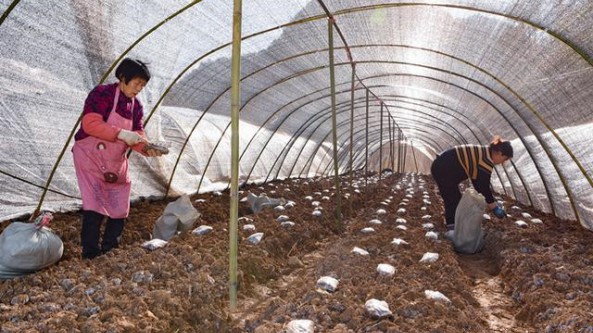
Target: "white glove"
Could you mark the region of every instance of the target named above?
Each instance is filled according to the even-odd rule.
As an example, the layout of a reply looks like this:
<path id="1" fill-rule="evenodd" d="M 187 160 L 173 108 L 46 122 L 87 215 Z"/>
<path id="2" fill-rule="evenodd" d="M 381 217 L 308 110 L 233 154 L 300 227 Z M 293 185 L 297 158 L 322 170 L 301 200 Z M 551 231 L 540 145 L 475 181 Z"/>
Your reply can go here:
<path id="1" fill-rule="evenodd" d="M 133 146 L 145 140 L 142 137 L 142 136 L 135 132 L 127 130 L 122 129 L 118 134 L 117 138 L 122 141 L 123 141 L 129 146 Z"/>

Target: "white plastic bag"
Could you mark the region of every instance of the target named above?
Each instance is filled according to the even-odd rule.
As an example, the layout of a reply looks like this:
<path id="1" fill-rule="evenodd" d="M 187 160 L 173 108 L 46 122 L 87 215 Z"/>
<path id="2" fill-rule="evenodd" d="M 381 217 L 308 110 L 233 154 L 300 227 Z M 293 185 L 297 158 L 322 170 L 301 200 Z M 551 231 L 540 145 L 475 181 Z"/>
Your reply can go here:
<path id="1" fill-rule="evenodd" d="M 50 213 L 45 213 L 38 218 L 34 223 L 12 222 L 0 235 L 0 279 L 7 279 L 31 273 L 49 266 L 59 261 L 63 253 L 63 244 L 61 239 L 48 228 L 46 226 L 53 217 Z"/>
<path id="2" fill-rule="evenodd" d="M 266 207 L 275 208 L 285 204 L 286 202 L 284 198 L 270 198 L 265 194 L 262 193 L 259 197 L 252 193 L 250 191 L 247 196 L 247 201 L 250 205 L 251 209 L 254 213 L 258 213 Z"/>
<path id="3" fill-rule="evenodd" d="M 455 213 L 455 227 L 452 239 L 456 251 L 465 254 L 472 254 L 482 251 L 484 244 L 483 232 L 481 225 L 486 204 L 484 196 L 472 188 L 468 188 L 464 192 Z"/>
<path id="4" fill-rule="evenodd" d="M 183 232 L 192 229 L 194 224 L 201 214 L 193 206 L 190 199 L 187 195 L 183 195 L 175 201 L 168 204 L 165 209 L 163 215 L 157 220 L 153 229 L 153 238 L 160 239 L 168 241 L 179 232 Z"/>

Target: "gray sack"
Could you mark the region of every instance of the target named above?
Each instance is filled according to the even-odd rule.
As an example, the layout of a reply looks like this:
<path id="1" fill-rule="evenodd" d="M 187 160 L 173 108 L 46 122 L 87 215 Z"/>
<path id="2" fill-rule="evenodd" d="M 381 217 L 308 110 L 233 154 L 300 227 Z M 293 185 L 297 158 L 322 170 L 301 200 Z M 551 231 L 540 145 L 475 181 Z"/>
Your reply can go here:
<path id="1" fill-rule="evenodd" d="M 189 196 L 183 195 L 175 201 L 168 204 L 165 209 L 163 214 L 156 222 L 153 231 L 153 238 L 168 241 L 179 232 L 187 231 L 191 229 L 196 221 L 201 215 L 198 211 L 192 204 Z"/>
<path id="2" fill-rule="evenodd" d="M 455 227 L 452 240 L 456 251 L 460 253 L 468 254 L 472 254 L 482 251 L 484 244 L 484 235 L 481 226 L 486 203 L 483 195 L 479 193 L 473 188 L 467 188 L 464 192 L 455 213 Z"/>
<path id="3" fill-rule="evenodd" d="M 63 243 L 61 239 L 48 228 L 44 226 L 39 227 L 34 223 L 12 222 L 0 235 L 0 279 L 8 279 L 28 274 L 52 265 L 61 259 L 63 252 Z"/>

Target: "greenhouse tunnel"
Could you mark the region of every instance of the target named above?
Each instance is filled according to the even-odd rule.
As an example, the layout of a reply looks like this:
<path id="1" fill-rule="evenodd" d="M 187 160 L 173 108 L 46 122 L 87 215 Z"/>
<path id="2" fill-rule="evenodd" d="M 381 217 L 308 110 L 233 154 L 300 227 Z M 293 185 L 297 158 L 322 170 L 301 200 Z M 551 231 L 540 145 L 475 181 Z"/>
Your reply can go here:
<path id="1" fill-rule="evenodd" d="M 352 170 L 375 172 L 388 168 L 398 172 L 429 174 L 431 162 L 439 152 L 457 144 L 488 144 L 496 134 L 512 142 L 516 156 L 493 173 L 492 186 L 497 193 L 563 219 L 577 221 L 586 229 L 593 229 L 593 123 L 591 119 L 593 64 L 593 2 L 548 0 L 454 1 L 282 0 L 259 0 L 242 2 L 240 78 L 239 184 L 260 183 L 278 179 L 326 177 Z M 233 17 L 233 1 L 63 1 L 1 0 L 0 5 L 0 120 L 2 124 L 0 151 L 0 222 L 42 210 L 75 211 L 81 206 L 71 151 L 86 95 L 96 85 L 115 81 L 114 69 L 125 56 L 147 61 L 153 77 L 138 98 L 143 102 L 147 137 L 167 144 L 171 153 L 155 160 L 131 153 L 132 200 L 152 196 L 161 197 L 229 189 L 231 176 L 231 72 Z"/>

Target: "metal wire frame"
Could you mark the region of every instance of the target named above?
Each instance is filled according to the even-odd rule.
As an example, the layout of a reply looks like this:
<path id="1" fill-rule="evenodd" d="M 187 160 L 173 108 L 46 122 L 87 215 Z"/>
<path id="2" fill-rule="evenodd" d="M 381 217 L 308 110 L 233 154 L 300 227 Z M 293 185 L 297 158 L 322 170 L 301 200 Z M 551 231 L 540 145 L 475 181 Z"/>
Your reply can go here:
<path id="1" fill-rule="evenodd" d="M 445 5 L 397 3 L 398 4 L 379 4 L 365 7 L 368 9 L 387 8 L 407 6 L 429 6 L 432 8 L 441 6 L 449 8 L 473 11 L 494 15 L 498 15 L 505 18 L 519 21 L 523 23 L 528 24 L 550 35 L 564 43 L 570 48 L 577 53 L 591 65 L 593 65 L 592 59 L 575 45 L 564 39 L 560 34 L 531 22 L 504 14 L 497 13 L 492 11 L 478 9 L 474 7 L 453 5 Z M 552 127 L 548 125 L 540 114 L 524 99 L 520 95 L 515 93 L 509 86 L 504 86 L 508 89 L 513 92 L 544 125 L 548 131 L 552 133 L 556 139 L 574 161 L 588 181 L 591 187 L 593 187 L 593 181 L 584 168 L 572 152 Z M 572 193 L 568 187 L 565 180 L 556 164 L 555 158 L 550 153 L 535 130 L 531 126 L 519 113 L 517 113 L 528 126 L 537 138 L 539 143 L 546 152 L 556 171 L 569 197 L 571 205 L 575 214 L 576 219 L 584 226 L 586 226 L 582 220 L 572 197 Z M 363 10 L 363 7 L 351 8 L 330 13 L 326 6 L 319 0 L 327 14 L 331 17 L 345 13 L 351 13 Z M 342 37 L 345 45 L 349 45 L 343 37 Z M 352 60 L 350 52 L 348 52 L 350 58 Z"/>
<path id="2" fill-rule="evenodd" d="M 323 116 L 328 114 L 324 113 L 325 111 L 321 110 L 319 114 L 318 112 L 317 118 L 321 118 Z M 465 122 L 461 122 L 470 130 L 473 134 L 473 132 L 469 126 Z M 291 149 L 291 146 L 290 148 L 291 143 L 289 143 L 289 144 L 285 146 L 287 151 Z M 300 132 L 302 131 L 298 130 L 295 134 L 295 137 L 301 135 Z M 312 132 L 307 140 L 307 141 L 310 140 L 310 136 L 314 135 L 313 134 Z M 474 134 L 474 135 L 478 141 L 480 141 L 475 133 Z M 301 158 L 296 156 L 295 160 L 299 160 Z M 307 126 L 307 123 L 306 123 L 302 125 L 302 127 Z M 323 120 L 322 118 L 320 123 L 324 123 L 324 118 Z M 311 119 L 311 122 L 315 121 L 317 119 Z M 506 191 L 505 187 L 503 185 L 502 188 Z M 419 111 L 418 112 L 422 114 L 423 112 Z M 457 131 L 453 128 L 452 129 L 453 131 Z M 282 153 L 278 155 L 281 157 Z M 501 178 L 499 174 L 499 178 L 502 179 L 502 176 Z M 428 116 L 432 117 L 434 116 L 430 115 Z M 518 169 L 516 173 L 519 173 Z M 467 120 L 470 122 L 472 121 Z M 459 135 L 461 136 L 460 132 Z"/>
<path id="3" fill-rule="evenodd" d="M 307 127 L 309 122 L 313 123 L 315 121 L 319 118 L 323 116 L 325 112 L 323 108 L 315 117 L 311 118 L 306 122 L 301 125 L 295 132 L 295 133 L 289 142 L 285 147 L 279 154 L 275 162 L 274 162 L 266 179 L 270 178 L 270 173 L 272 173 L 275 165 L 280 157 L 286 152 L 290 150 L 296 138 L 301 136 L 304 128 Z M 473 132 L 466 122 L 462 122 L 469 130 Z M 282 124 L 280 123 L 274 131 L 274 132 L 278 130 Z M 344 102 L 340 104 L 348 106 L 348 102 Z M 479 142 L 480 140 L 474 132 L 474 135 Z M 300 152 L 299 155 L 295 160 L 300 160 Z M 273 134 L 268 137 L 269 141 L 273 136 Z M 259 150 L 260 155 L 265 150 Z M 462 112 L 460 115 L 467 118 Z M 517 169 L 517 172 L 522 179 L 520 173 Z M 253 164 L 251 170 L 256 166 Z M 279 174 L 276 174 L 276 177 L 271 178 L 277 178 Z M 307 139 L 308 142 L 310 140 L 310 136 Z M 341 93 L 345 93 L 349 91 L 344 91 Z M 322 96 L 319 98 L 323 98 L 326 96 Z M 488 136 L 484 134 L 484 138 Z M 472 123 L 471 122 L 468 118 L 468 122 Z M 455 115 L 452 116 L 457 119 Z M 286 116 L 283 121 L 287 119 Z M 292 168 L 290 173 L 292 175 Z M 503 178 L 499 176 L 500 180 Z M 302 105 L 297 108 L 303 107 Z M 502 186 L 505 191 L 507 190 Z M 323 124 L 323 118 L 321 122 Z M 528 197 L 529 195 L 528 191 L 527 193 Z M 257 134 L 253 136 L 255 137 L 257 135 Z M 421 113 L 421 111 L 417 111 Z M 392 96 L 387 96 L 390 97 Z M 293 166 L 294 168 L 294 163 Z"/>
<path id="4" fill-rule="evenodd" d="M 450 131 L 444 130 L 440 127 L 437 126 L 432 123 L 425 123 L 419 124 L 419 122 L 404 118 L 400 118 L 399 123 L 409 129 L 412 128 L 428 127 L 439 131 L 446 135 L 451 137 L 457 144 L 468 144 L 468 142 L 462 134 L 454 128 L 451 124 L 447 123 L 435 123 L 443 126 L 449 128 L 453 132 L 457 134 L 457 137 L 452 135 Z M 379 130 L 378 132 L 379 140 L 373 140 L 369 146 L 377 145 L 381 146 L 381 129 L 379 124 Z M 325 175 L 327 171 L 327 165 L 325 170 L 321 172 L 316 171 L 316 175 L 317 174 Z M 342 146 L 346 144 L 347 140 L 343 140 Z M 327 155 L 327 153 L 323 155 L 322 160 L 323 161 Z M 321 167 L 322 163 L 320 161 L 317 171 Z M 377 127 L 376 123 L 371 127 L 375 128 Z M 339 126 L 341 127 L 344 126 L 343 121 Z M 312 154 L 315 156 L 318 154 Z"/>
<path id="5" fill-rule="evenodd" d="M 522 19 L 495 12 L 478 9 L 473 7 L 449 5 L 431 4 L 402 3 L 398 4 L 381 4 L 370 6 L 349 8 L 349 9 L 339 11 L 332 14 L 334 16 L 361 11 L 392 7 L 411 6 L 418 6 L 443 7 L 475 11 L 488 14 L 495 15 L 521 22 L 529 25 L 545 33 L 550 35 L 564 43 L 572 49 L 576 53 L 580 55 L 584 59 L 591 64 L 591 59 L 581 50 L 578 47 L 562 37 L 561 35 L 527 20 Z M 589 182 L 593 186 L 592 181 L 582 166 L 578 161 L 575 161 L 577 166 L 579 167 Z M 560 137 L 553 131 L 551 131 L 565 148 L 570 156 L 574 159 L 576 159 L 563 142 L 561 142 Z M 18 2 L 19 1 L 13 1 L 9 10 L 4 12 L 2 19 L 5 19 L 8 15 L 10 9 L 11 11 Z M 298 20 L 302 23 L 319 18 L 319 15 L 302 20 Z M 53 175 L 53 171 L 48 180 L 48 183 L 45 188 L 47 189 Z M 40 202 L 39 206 L 42 204 L 44 193 Z M 59 161 L 55 164 L 54 169 L 59 162 Z M 576 214 L 578 220 L 578 211 Z"/>
<path id="6" fill-rule="evenodd" d="M 310 139 L 324 122 L 327 117 L 327 112 L 321 112 L 317 115 L 317 119 L 315 121 L 319 120 L 319 124 L 313 129 L 306 140 L 310 142 Z M 308 165 L 313 158 L 319 154 L 317 152 L 323 144 L 324 140 L 318 140 L 318 142 L 315 149 L 315 153 L 311 154 L 308 160 Z M 347 125 L 347 119 L 338 124 L 339 127 L 343 127 Z M 354 117 L 356 118 L 363 118 L 367 119 L 366 114 L 359 114 Z M 352 138 L 352 140 L 342 140 L 344 146 L 347 141 L 355 141 L 357 142 L 361 139 L 356 139 Z M 378 121 L 374 121 L 372 125 L 368 125 L 373 128 L 377 126 Z M 364 135 L 365 143 L 365 147 L 368 147 L 370 145 L 366 140 L 366 135 Z M 310 166 L 305 165 L 302 170 L 299 178 L 306 168 L 310 168 Z M 317 170 L 314 174 L 320 174 L 319 169 L 321 167 L 321 163 L 320 163 Z M 300 160 L 300 155 L 296 157 L 295 156 L 295 160 Z M 366 103 L 365 106 L 355 107 L 361 109 L 365 107 L 366 110 Z M 361 105 L 364 100 L 357 103 Z M 345 111 L 340 111 L 341 114 L 348 110 L 343 110 Z M 362 132 L 362 130 L 355 133 L 357 134 Z M 376 120 L 377 116 L 372 115 Z M 324 138 L 327 138 L 327 133 Z M 456 139 L 455 141 L 461 142 Z"/>
<path id="7" fill-rule="evenodd" d="M 563 179 L 561 178 L 562 182 L 563 181 L 565 189 L 567 189 L 567 185 L 565 184 Z M 549 190 L 547 190 L 548 196 L 549 197 L 551 197 Z M 549 157 L 550 155 L 550 153 L 547 149 L 546 152 Z M 557 173 L 560 175 L 561 174 L 556 166 Z M 479 69 L 478 67 L 474 66 L 472 67 Z M 575 209 L 575 215 L 578 215 L 578 212 L 577 214 Z M 294 75 L 290 77 L 292 78 L 296 76 Z M 309 68 L 308 72 L 312 71 Z M 534 131 L 534 135 L 538 136 L 537 135 Z M 554 212 L 554 209 L 552 205 L 552 209 Z M 248 103 L 249 102 L 245 103 L 247 105 Z M 544 146 L 542 145 L 542 147 L 546 147 Z M 573 207 L 574 209 L 574 205 L 573 203 Z M 519 113 L 516 114 L 520 115 Z M 551 200 L 550 200 L 551 202 L 553 201 Z M 473 81 L 476 82 L 478 81 Z M 541 172 L 540 175 L 541 177 Z M 435 69 L 434 67 L 433 69 Z M 487 74 L 489 74 L 488 72 Z M 492 76 L 491 74 L 490 76 Z M 543 180 L 543 177 L 542 178 Z M 567 192 L 568 194 L 568 191 Z"/>
<path id="8" fill-rule="evenodd" d="M 419 136 L 417 140 L 426 144 L 431 144 L 442 149 L 446 146 L 440 146 L 434 139 L 432 133 L 425 128 L 419 127 L 414 124 L 406 125 L 408 124 L 403 124 L 401 129 L 412 130 L 419 132 L 425 135 L 423 136 Z M 364 157 L 362 151 L 358 151 L 356 155 L 355 160 L 360 161 L 355 168 L 355 170 L 359 170 L 363 168 L 367 163 L 365 155 Z M 379 136 L 379 130 L 370 131 L 369 138 L 375 139 Z M 458 141 L 456 137 L 452 140 L 460 144 L 462 141 Z M 372 129 L 376 129 L 378 125 L 374 125 L 369 128 Z M 399 161 L 403 163 L 403 158 L 400 157 Z M 438 129 L 438 127 L 432 125 L 428 127 L 433 127 Z M 362 129 L 357 132 L 362 132 Z M 449 133 L 448 136 L 452 136 Z M 374 144 L 376 147 L 377 143 Z M 378 141 L 374 140 L 372 141 Z"/>
<path id="9" fill-rule="evenodd" d="M 479 142 L 478 136 L 473 132 L 472 128 L 468 126 L 465 122 L 459 119 L 458 116 L 466 118 L 467 122 L 472 124 L 478 128 L 484 138 L 488 138 L 487 132 L 477 123 L 472 122 L 464 113 L 460 112 L 456 112 L 454 109 L 446 107 L 446 106 L 422 100 L 421 101 L 437 106 L 444 109 L 443 111 L 433 108 L 429 106 L 414 102 L 414 103 L 405 100 L 401 100 L 398 98 L 402 97 L 406 99 L 419 100 L 419 99 L 398 95 L 386 95 L 385 98 L 386 101 L 392 101 L 396 102 L 401 103 L 410 104 L 416 107 L 426 108 L 430 110 L 437 111 L 441 112 L 465 124 L 467 128 L 474 136 Z M 534 205 L 530 194 L 528 190 L 524 179 L 520 170 L 516 168 L 513 163 L 514 169 L 518 176 L 523 188 L 524 188 L 530 205 Z M 514 196 L 515 198 L 519 197 L 516 194 L 516 190 L 511 186 L 513 190 Z M 509 180 L 513 178 L 509 177 L 506 168 L 503 168 Z M 444 110 L 452 111 L 452 114 L 445 113 Z M 413 109 L 416 111 L 420 112 L 419 110 Z M 392 100 L 391 97 L 396 98 Z M 394 105 L 393 105 L 393 107 L 399 107 Z"/>
<path id="10" fill-rule="evenodd" d="M 431 77 L 412 74 L 386 74 L 380 76 L 404 76 L 421 77 L 428 80 L 431 80 L 455 87 L 468 93 L 483 101 L 499 114 L 505 120 L 507 124 L 515 133 L 526 149 L 532 160 L 533 160 L 540 177 L 544 183 L 544 187 L 550 200 L 553 214 L 555 214 L 555 209 L 553 203 L 552 196 L 549 190 L 548 180 L 543 176 L 539 165 L 535 161 L 531 147 L 526 143 L 524 138 L 519 133 L 516 127 L 507 117 L 503 112 L 489 101 L 467 88 L 442 80 Z M 523 117 L 520 113 L 515 111 L 515 113 L 525 124 L 530 130 L 536 139 L 540 144 L 546 153 L 559 176 L 561 176 L 558 166 L 555 160 L 551 158 L 549 148 L 542 144 L 542 138 L 537 134 L 533 128 Z M 512 104 L 501 95 L 493 89 L 476 80 L 465 77 L 462 77 L 473 83 L 484 88 L 492 93 L 502 100 L 511 110 L 515 110 Z M 578 220 L 580 221 L 575 205 L 565 180 L 559 177 L 570 200 L 575 214 Z"/>
<path id="11" fill-rule="evenodd" d="M 482 86 L 485 87 L 484 85 L 477 81 L 466 77 L 461 75 L 457 75 L 457 76 L 462 77 L 465 79 L 472 81 L 472 82 Z M 507 123 L 511 123 L 510 122 L 501 112 L 501 111 L 496 108 L 493 108 L 498 111 L 497 112 L 503 116 L 507 122 Z M 253 96 L 245 103 L 244 108 L 251 100 L 255 98 L 259 94 L 257 94 Z M 496 93 L 493 89 L 487 88 L 489 90 L 494 93 L 502 99 L 504 100 L 500 94 Z M 312 72 L 314 70 L 310 69 L 308 69 L 301 74 L 307 74 Z M 276 85 L 275 83 L 267 88 L 263 89 L 260 93 L 260 94 L 266 90 Z M 512 124 L 511 125 L 511 126 L 515 131 L 521 140 L 524 140 L 518 134 L 517 130 L 516 130 Z M 407 74 L 387 74 L 383 76 L 390 75 L 400 75 L 404 76 Z M 317 70 L 323 69 L 327 67 L 325 66 L 319 66 L 321 67 L 317 67 Z M 526 142 L 523 142 L 527 149 L 531 156 L 531 152 L 530 150 L 525 143 Z M 547 186 L 545 186 L 547 191 L 550 198 L 552 197 L 549 191 Z M 441 80 L 436 80 L 446 84 L 451 84 L 450 82 L 446 82 Z M 445 73 L 456 75 L 457 74 L 453 73 L 449 71 Z M 298 76 L 297 74 L 294 75 L 289 78 L 294 78 Z M 441 69 L 435 68 L 430 68 L 438 71 Z M 470 91 L 466 89 L 458 86 L 457 87 L 465 90 Z M 369 77 L 364 80 L 368 80 L 374 77 Z M 421 77 L 423 76 L 413 75 L 409 75 L 412 76 Z M 434 79 L 430 77 L 429 77 L 425 77 L 423 78 Z M 510 107 L 511 104 L 508 101 L 507 103 Z M 346 63 L 341 63 L 343 64 L 338 64 L 341 65 L 346 65 Z M 552 211 L 555 212 L 555 211 L 552 205 Z M 283 79 L 282 82 L 285 82 L 286 79 Z M 549 151 L 545 150 L 548 154 L 549 156 Z M 359 64 L 362 63 L 367 63 L 365 62 L 359 62 Z M 399 63 L 397 62 L 388 62 L 391 63 Z M 407 63 L 410 65 L 414 65 L 415 64 L 411 64 Z M 487 103 L 490 104 L 492 107 L 492 103 Z M 566 190 L 566 184 L 564 184 Z M 212 157 L 214 153 L 215 152 L 210 156 Z M 545 180 L 544 180 L 544 185 L 545 183 L 546 185 Z M 517 114 L 520 116 L 519 112 Z M 544 178 L 542 176 L 542 181 Z M 380 76 L 375 76 L 375 77 L 379 77 Z M 427 67 L 429 66 L 425 66 L 423 67 Z M 264 125 L 266 124 L 262 124 L 262 126 Z M 541 177 L 541 173 L 540 171 L 540 175 Z M 558 170 L 557 166 L 556 169 Z M 553 202 L 552 199 L 551 202 Z"/>
<path id="12" fill-rule="evenodd" d="M 374 152 L 380 150 L 377 148 L 370 148 L 373 147 L 380 146 L 381 143 L 379 139 L 380 135 L 380 129 L 377 128 L 381 126 L 376 124 L 369 127 L 369 139 L 372 139 L 373 143 L 368 146 L 370 152 L 369 156 L 373 156 Z M 448 136 L 452 138 L 452 140 L 458 144 L 462 144 L 465 142 L 455 137 L 451 134 L 444 131 L 439 127 L 435 125 L 429 125 L 424 128 L 429 128 L 434 130 L 438 130 L 444 132 Z M 402 122 L 402 128 L 415 130 L 421 128 L 412 122 Z M 325 166 L 323 171 L 319 171 L 322 167 L 322 163 L 320 163 L 317 168 L 317 174 L 324 175 L 326 174 L 327 166 Z M 345 159 L 343 150 L 340 155 L 340 159 Z M 325 153 L 322 158 L 322 162 L 326 157 L 330 157 Z M 332 163 L 331 158 L 327 163 Z M 342 145 L 346 145 L 345 141 Z M 358 155 L 362 155 L 361 151 Z M 368 162 L 363 163 L 368 165 Z M 377 170 L 380 172 L 380 169 Z"/>

